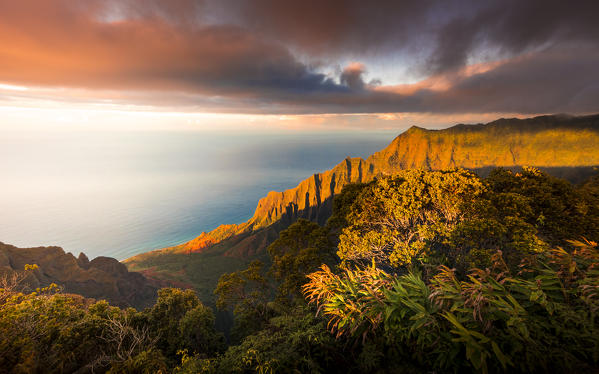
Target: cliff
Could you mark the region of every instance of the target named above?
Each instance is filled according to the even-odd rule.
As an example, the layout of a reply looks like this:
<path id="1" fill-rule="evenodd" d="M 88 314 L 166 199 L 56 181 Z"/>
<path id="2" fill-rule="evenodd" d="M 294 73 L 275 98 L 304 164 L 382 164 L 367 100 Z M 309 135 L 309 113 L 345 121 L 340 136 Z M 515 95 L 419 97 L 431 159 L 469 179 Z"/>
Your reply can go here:
<path id="1" fill-rule="evenodd" d="M 59 247 L 20 248 L 0 242 L 0 275 L 23 270 L 26 264 L 35 264 L 39 267 L 25 280 L 29 290 L 55 283 L 63 288 L 63 292 L 79 294 L 87 298 L 104 299 L 115 305 L 123 307 L 131 306 L 141 308 L 152 305 L 157 295 L 157 288 L 148 281 L 142 274 L 128 271 L 125 265 L 115 259 L 107 257 L 98 257 L 90 261 L 82 252 L 77 259 L 70 253 L 65 253 L 63 249 Z"/>
<path id="2" fill-rule="evenodd" d="M 367 182 L 380 175 L 391 174 L 403 169 L 415 168 L 438 169 L 461 167 L 485 173 L 488 169 L 499 166 L 513 168 L 525 165 L 538 167 L 558 176 L 576 178 L 586 166 L 588 172 L 594 166 L 599 165 L 599 115 L 576 117 L 558 115 L 521 119 L 501 119 L 487 124 L 469 125 L 462 124 L 443 130 L 427 130 L 414 126 L 398 136 L 384 149 L 372 155 L 365 160 L 360 158 L 347 158 L 332 169 L 312 176 L 302 181 L 297 187 L 281 192 L 271 192 L 259 201 L 253 217 L 243 224 L 223 225 L 208 233 L 203 233 L 192 241 L 173 247 L 138 255 L 125 261 L 133 269 L 136 264 L 158 254 L 206 252 L 216 248 L 226 256 L 250 257 L 263 251 L 278 231 L 299 218 L 305 218 L 323 224 L 330 215 L 332 207 L 332 198 L 348 183 Z"/>

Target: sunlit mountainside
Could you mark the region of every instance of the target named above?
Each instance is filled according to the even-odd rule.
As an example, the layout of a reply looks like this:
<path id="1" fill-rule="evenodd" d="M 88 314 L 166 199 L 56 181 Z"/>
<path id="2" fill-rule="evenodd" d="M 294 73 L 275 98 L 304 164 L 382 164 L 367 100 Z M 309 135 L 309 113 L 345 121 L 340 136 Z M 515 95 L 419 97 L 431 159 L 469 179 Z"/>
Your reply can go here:
<path id="1" fill-rule="evenodd" d="M 365 183 L 383 175 L 389 175 L 405 169 L 427 169 L 436 170 L 460 167 L 470 169 L 484 175 L 493 167 L 517 168 L 523 166 L 536 166 L 554 175 L 578 181 L 593 173 L 593 166 L 599 165 L 599 115 L 579 117 L 558 115 L 523 119 L 501 119 L 487 124 L 471 125 L 459 125 L 443 130 L 429 130 L 413 127 L 393 140 L 389 146 L 364 160 L 360 158 L 348 158 L 331 170 L 316 174 L 303 181 L 295 188 L 281 192 L 271 192 L 259 202 L 253 217 L 249 221 L 239 224 L 222 225 L 208 233 L 203 233 L 192 241 L 173 247 L 138 255 L 124 261 L 130 270 L 140 271 L 153 278 L 183 282 L 205 291 L 203 297 L 210 297 L 210 291 L 222 271 L 235 269 L 249 259 L 264 256 L 266 248 L 277 238 L 280 231 L 300 217 L 324 224 L 330 215 L 332 208 L 332 197 L 337 194 L 349 183 Z"/>

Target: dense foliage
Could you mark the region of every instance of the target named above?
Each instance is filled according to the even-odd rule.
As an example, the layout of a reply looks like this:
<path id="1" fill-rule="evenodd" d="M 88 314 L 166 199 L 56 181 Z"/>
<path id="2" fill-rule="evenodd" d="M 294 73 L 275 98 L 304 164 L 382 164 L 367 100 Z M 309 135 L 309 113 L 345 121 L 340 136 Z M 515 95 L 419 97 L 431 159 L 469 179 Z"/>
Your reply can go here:
<path id="1" fill-rule="evenodd" d="M 452 171 L 430 172 L 418 170 L 410 170 L 392 177 L 381 179 L 365 187 L 353 204 L 347 217 L 348 225 L 341 232 L 338 254 L 341 259 L 355 262 L 370 261 L 374 260 L 382 266 L 394 267 L 411 265 L 415 262 L 424 262 L 432 253 L 441 251 L 441 247 L 446 246 L 452 234 L 468 213 L 467 203 L 481 195 L 484 190 L 481 180 L 475 175 L 466 171 Z"/>
<path id="2" fill-rule="evenodd" d="M 61 294 L 55 286 L 28 293 L 18 285 L 35 267 L 0 278 L 0 372 L 249 373 L 325 372 L 354 373 L 377 372 L 415 373 L 428 372 L 576 372 L 599 369 L 599 332 L 596 319 L 599 302 L 599 177 L 576 186 L 528 167 L 518 173 L 496 168 L 486 179 L 464 170 L 427 171 L 409 170 L 365 184 L 348 185 L 335 199 L 333 214 L 325 227 L 303 219 L 289 226 L 268 249 L 269 258 L 250 263 L 246 269 L 222 275 L 214 292 L 217 307 L 235 316 L 227 347 L 223 334 L 216 331 L 214 314 L 191 290 L 161 289 L 155 305 L 142 311 L 124 310 L 74 295 Z"/>
<path id="3" fill-rule="evenodd" d="M 192 291 L 183 291 L 176 289 L 162 289 L 154 306 L 141 312 L 131 309 L 122 310 L 103 301 L 96 302 L 76 295 L 62 294 L 55 285 L 29 293 L 19 292 L 5 276 L 0 295 L 0 372 L 19 373 L 48 373 L 95 372 L 128 373 L 165 373 L 178 362 L 177 352 L 188 351 L 199 357 L 211 356 L 225 347 L 222 335 L 214 330 L 214 316 L 212 310 L 203 306 Z"/>
<path id="4" fill-rule="evenodd" d="M 425 281 L 418 272 L 410 272 L 394 277 L 374 267 L 356 270 L 346 270 L 340 274 L 335 274 L 327 267 L 310 275 L 311 281 L 305 287 L 308 298 L 320 306 L 322 313 L 330 317 L 330 326 L 338 336 L 345 334 L 367 339 L 370 334 L 382 334 L 389 345 L 398 349 L 397 354 L 424 366 L 443 372 L 451 371 L 460 372 L 468 371 L 495 372 L 506 370 L 524 372 L 539 371 L 578 372 L 597 363 L 599 356 L 599 329 L 596 325 L 596 313 L 599 308 L 599 250 L 594 243 L 578 243 L 579 248 L 571 253 L 558 249 L 528 258 L 518 274 L 512 274 L 498 253 L 493 267 L 489 269 L 473 268 L 465 279 L 459 279 L 453 270 L 442 266 L 431 280 Z"/>
<path id="5" fill-rule="evenodd" d="M 519 174 L 503 169 L 496 169 L 484 181 L 472 173 L 463 170 L 431 171 L 410 170 L 364 185 L 344 214 L 346 224 L 339 237 L 338 256 L 346 262 L 366 264 L 375 259 L 378 266 L 392 272 L 409 267 L 444 264 L 465 271 L 471 266 L 490 265 L 491 256 L 500 249 L 510 266 L 517 266 L 521 257 L 527 253 L 542 252 L 553 246 L 568 246 L 567 240 L 583 238 L 599 240 L 597 205 L 596 185 L 591 182 L 578 188 L 564 180 L 552 177 L 533 168 L 524 168 Z"/>
<path id="6" fill-rule="evenodd" d="M 497 372 L 504 371 L 530 372 L 543 371 L 575 372 L 597 367 L 599 356 L 599 332 L 594 318 L 598 309 L 599 273 L 599 250 L 595 242 L 583 238 L 597 240 L 598 185 L 596 177 L 581 186 L 576 186 L 526 167 L 520 174 L 498 168 L 479 184 L 476 176 L 464 171 L 425 172 L 409 171 L 362 186 L 361 191 L 343 213 L 347 223 L 339 238 L 338 255 L 343 261 L 341 268 L 332 270 L 326 266 L 309 275 L 310 281 L 303 287 L 307 297 L 329 321 L 329 327 L 337 337 L 350 337 L 362 342 L 381 338 L 403 362 L 411 362 L 424 370 Z"/>

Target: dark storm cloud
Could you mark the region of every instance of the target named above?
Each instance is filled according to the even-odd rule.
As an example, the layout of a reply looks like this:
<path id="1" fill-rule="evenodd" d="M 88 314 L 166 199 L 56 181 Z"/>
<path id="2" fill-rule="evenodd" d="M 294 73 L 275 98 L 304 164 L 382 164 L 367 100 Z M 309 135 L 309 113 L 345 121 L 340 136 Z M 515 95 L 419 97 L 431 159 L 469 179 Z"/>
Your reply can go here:
<path id="1" fill-rule="evenodd" d="M 599 32 L 596 17 L 599 12 L 599 1 L 526 0 L 446 1 L 442 0 L 414 1 L 313 0 L 297 1 L 264 0 L 242 1 L 220 0 L 221 8 L 237 15 L 237 21 L 249 28 L 274 37 L 309 53 L 332 56 L 361 54 L 374 51 L 384 55 L 402 50 L 413 51 L 427 51 L 426 66 L 429 70 L 437 72 L 458 68 L 464 65 L 470 56 L 480 48 L 495 49 L 499 52 L 510 54 L 519 53 L 535 47 L 579 41 L 599 42 Z"/>
<path id="2" fill-rule="evenodd" d="M 127 0 L 47 1 L 22 0 L 0 3 L 0 82 L 24 85 L 74 88 L 122 92 L 118 100 L 210 109 L 224 111 L 287 113 L 416 112 L 463 112 L 506 111 L 528 113 L 565 111 L 574 112 L 596 111 L 599 100 L 598 74 L 599 28 L 594 19 L 599 11 L 599 2 L 527 1 L 506 0 L 483 1 L 368 1 L 356 0 L 302 1 L 256 0 L 249 1 L 215 0 Z M 429 78 L 415 84 L 398 87 L 385 86 L 385 79 L 365 81 L 366 69 L 377 79 L 377 71 L 358 62 L 381 60 L 398 55 L 411 66 L 402 66 Z M 338 61 L 359 61 L 340 68 L 336 77 L 320 73 Z M 499 59 L 503 62 L 479 71 L 468 70 L 468 63 L 484 64 Z"/>
<path id="3" fill-rule="evenodd" d="M 589 112 L 598 111 L 599 95 L 599 50 L 595 46 L 584 45 L 550 49 L 514 59 L 496 68 L 484 73 L 471 76 L 457 82 L 446 92 L 430 95 L 430 102 L 425 101 L 424 106 L 435 106 L 441 111 L 473 110 L 482 112 L 489 111 L 507 111 L 523 113 L 554 112 Z M 584 58 L 572 58 L 572 56 L 584 56 Z"/>
<path id="4" fill-rule="evenodd" d="M 366 49 L 386 46 L 390 43 L 396 46 L 402 43 L 408 43 L 410 38 L 418 34 L 417 29 L 421 30 L 428 22 L 427 18 L 432 8 L 437 8 L 436 1 L 397 1 L 330 0 L 326 1 L 312 0 L 295 1 L 263 0 L 244 1 L 228 0 L 221 1 L 215 0 L 214 5 L 221 16 L 255 31 L 260 32 L 266 37 L 275 38 L 312 54 L 335 55 L 345 54 L 349 52 L 362 52 Z"/>
<path id="5" fill-rule="evenodd" d="M 281 95 L 278 101 L 277 112 L 287 112 L 295 108 L 294 113 L 339 113 L 416 112 L 453 113 L 471 113 L 504 112 L 529 114 L 534 113 L 554 113 L 558 112 L 581 113 L 596 112 L 599 98 L 599 51 L 592 45 L 579 45 L 561 48 L 556 47 L 505 61 L 496 66 L 477 73 L 466 73 L 440 78 L 447 80 L 447 87 L 440 89 L 432 88 L 427 84 L 406 85 L 400 89 L 393 87 L 379 87 L 367 86 L 363 89 L 337 94 L 315 93 L 309 96 Z M 356 69 L 353 78 L 359 81 L 358 86 L 363 83 L 359 78 L 360 70 Z M 572 59 L 572 55 L 584 55 L 585 59 Z"/>
<path id="6" fill-rule="evenodd" d="M 428 66 L 434 71 L 443 71 L 463 66 L 477 47 L 497 48 L 501 53 L 512 55 L 542 46 L 563 45 L 574 42 L 585 42 L 599 45 L 599 29 L 596 18 L 599 11 L 599 1 L 577 1 L 573 2 L 549 0 L 530 0 L 526 1 L 508 0 L 506 1 L 491 1 L 472 15 L 459 16 L 439 28 L 436 35 L 436 46 L 430 57 Z"/>

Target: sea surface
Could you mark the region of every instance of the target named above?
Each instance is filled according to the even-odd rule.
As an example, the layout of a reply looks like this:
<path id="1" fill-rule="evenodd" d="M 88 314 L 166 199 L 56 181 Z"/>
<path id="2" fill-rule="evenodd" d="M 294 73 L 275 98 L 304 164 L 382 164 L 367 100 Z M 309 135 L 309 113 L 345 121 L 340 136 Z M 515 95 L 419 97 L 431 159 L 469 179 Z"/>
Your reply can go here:
<path id="1" fill-rule="evenodd" d="M 294 187 L 302 180 L 316 172 L 328 170 L 348 156 L 366 157 L 386 146 L 398 134 L 389 132 L 308 133 L 300 132 L 255 133 L 168 131 L 127 132 L 119 131 L 59 131 L 53 132 L 9 131 L 0 133 L 0 241 L 21 247 L 57 245 L 76 255 L 84 251 L 89 257 L 110 256 L 121 260 L 142 252 L 179 244 L 226 223 L 241 223 L 251 217 L 259 199 L 272 190 L 280 191 Z"/>

